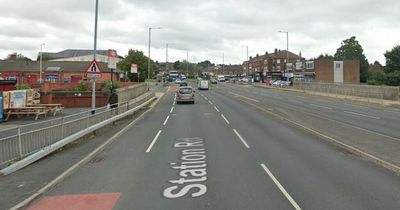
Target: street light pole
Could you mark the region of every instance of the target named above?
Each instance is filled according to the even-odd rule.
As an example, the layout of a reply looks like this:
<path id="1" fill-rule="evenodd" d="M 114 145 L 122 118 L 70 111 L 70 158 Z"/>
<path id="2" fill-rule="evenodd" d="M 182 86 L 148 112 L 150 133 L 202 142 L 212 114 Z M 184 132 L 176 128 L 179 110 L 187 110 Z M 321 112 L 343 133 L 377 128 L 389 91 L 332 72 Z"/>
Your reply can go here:
<path id="1" fill-rule="evenodd" d="M 222 70 L 223 74 L 225 74 L 224 71 L 224 53 L 222 53 Z"/>
<path id="2" fill-rule="evenodd" d="M 93 60 L 96 60 L 97 48 L 97 32 L 98 14 L 98 5 L 99 1 L 97 0 L 95 2 L 95 21 L 94 38 L 94 45 L 93 56 Z M 92 85 L 92 104 L 91 109 L 92 107 L 91 114 L 95 114 L 95 109 L 96 97 L 95 88 L 96 90 L 96 85 L 95 78 L 93 78 Z"/>
<path id="3" fill-rule="evenodd" d="M 42 43 L 40 47 L 40 59 L 39 66 L 40 64 L 39 71 L 39 84 L 43 83 L 42 82 L 42 70 L 43 66 L 42 64 L 43 58 L 42 60 L 43 54 L 43 47 L 45 44 L 46 43 Z"/>
<path id="4" fill-rule="evenodd" d="M 151 41 L 151 30 L 154 29 L 163 29 L 160 27 L 154 27 L 156 28 L 149 27 L 149 36 L 148 51 L 148 79 L 150 79 L 151 69 L 150 71 L 151 67 L 150 63 L 151 59 L 150 57 Z"/>
<path id="5" fill-rule="evenodd" d="M 277 31 L 281 33 L 286 33 L 287 45 L 287 50 L 286 55 L 287 59 L 286 60 L 286 64 L 284 72 L 285 77 L 286 75 L 286 80 L 288 81 L 289 79 L 287 75 L 286 74 L 287 67 L 289 62 L 289 38 L 288 36 L 289 32 L 287 31 Z"/>
<path id="6" fill-rule="evenodd" d="M 188 55 L 188 51 L 186 51 L 186 77 L 189 78 L 188 68 L 189 64 Z"/>

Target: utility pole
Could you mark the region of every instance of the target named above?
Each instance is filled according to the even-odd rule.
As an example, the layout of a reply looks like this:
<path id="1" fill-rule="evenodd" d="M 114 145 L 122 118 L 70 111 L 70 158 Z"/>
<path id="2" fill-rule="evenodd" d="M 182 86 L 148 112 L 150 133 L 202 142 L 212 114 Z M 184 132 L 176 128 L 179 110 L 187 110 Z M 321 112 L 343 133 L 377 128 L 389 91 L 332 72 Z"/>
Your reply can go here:
<path id="1" fill-rule="evenodd" d="M 151 69 L 150 71 L 151 67 L 150 63 L 151 59 L 150 57 L 151 41 L 151 30 L 154 29 L 162 29 L 162 27 L 154 27 L 156 28 L 149 27 L 149 35 L 148 50 L 148 79 L 152 78 L 151 77 Z"/>
<path id="2" fill-rule="evenodd" d="M 98 0 L 96 0 L 95 3 L 95 21 L 94 38 L 94 45 L 93 56 L 93 60 L 96 60 L 97 48 L 97 32 L 98 14 Z M 92 107 L 91 114 L 95 114 L 95 109 L 96 97 L 95 88 L 96 90 L 96 85 L 95 78 L 93 78 L 92 83 L 92 104 L 91 109 Z"/>
<path id="3" fill-rule="evenodd" d="M 222 70 L 223 74 L 225 74 L 224 71 L 224 53 L 222 53 Z"/>
<path id="4" fill-rule="evenodd" d="M 286 60 L 286 64 L 284 72 L 284 74 L 286 77 L 286 80 L 289 81 L 289 79 L 288 75 L 286 75 L 287 67 L 289 62 L 289 38 L 288 36 L 289 32 L 287 31 L 277 31 L 281 33 L 286 33 L 287 49 L 286 55 L 287 59 Z"/>
<path id="5" fill-rule="evenodd" d="M 186 77 L 189 78 L 189 73 L 188 68 L 189 64 L 188 55 L 188 51 L 186 51 L 186 63 L 187 61 L 186 66 Z"/>

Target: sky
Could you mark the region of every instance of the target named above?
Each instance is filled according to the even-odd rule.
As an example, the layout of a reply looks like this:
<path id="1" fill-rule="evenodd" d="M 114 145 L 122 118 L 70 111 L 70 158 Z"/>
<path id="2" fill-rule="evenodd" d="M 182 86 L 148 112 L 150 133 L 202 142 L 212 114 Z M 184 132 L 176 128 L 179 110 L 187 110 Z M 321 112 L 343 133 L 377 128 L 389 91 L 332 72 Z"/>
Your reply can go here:
<path id="1" fill-rule="evenodd" d="M 163 27 L 158 30 L 151 30 L 151 58 L 162 62 L 166 61 L 166 44 L 169 43 L 169 62 L 186 59 L 186 52 L 191 63 L 207 60 L 217 64 L 239 64 L 246 60 L 246 46 L 248 46 L 249 56 L 273 52 L 275 48 L 286 49 L 286 34 L 277 31 L 289 31 L 289 51 L 302 54 L 306 59 L 317 57 L 321 53 L 334 54 L 344 39 L 355 36 L 362 46 L 370 64 L 376 60 L 385 64 L 384 53 L 400 43 L 400 0 L 327 0 L 323 1 L 317 0 L 199 0 L 195 1 L 183 0 L 99 0 L 98 49 L 115 49 L 120 56 L 125 56 L 129 49 L 138 49 L 148 55 L 148 47 L 149 27 Z M 95 0 L 0 0 L 0 60 L 13 52 L 20 53 L 35 60 L 42 43 L 45 43 L 43 52 L 56 52 L 66 49 L 93 49 Z"/>

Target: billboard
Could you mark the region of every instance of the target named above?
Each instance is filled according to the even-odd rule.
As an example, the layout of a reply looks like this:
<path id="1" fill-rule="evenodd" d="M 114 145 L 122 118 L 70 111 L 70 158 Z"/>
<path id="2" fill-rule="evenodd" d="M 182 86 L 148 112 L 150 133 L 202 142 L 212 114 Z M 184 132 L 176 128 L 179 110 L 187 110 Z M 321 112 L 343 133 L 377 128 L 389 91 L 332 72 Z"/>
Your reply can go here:
<path id="1" fill-rule="evenodd" d="M 108 68 L 111 69 L 116 69 L 117 67 L 118 58 L 117 51 L 112 49 L 109 49 L 108 52 Z"/>
<path id="2" fill-rule="evenodd" d="M 137 73 L 137 64 L 131 64 L 131 73 Z"/>

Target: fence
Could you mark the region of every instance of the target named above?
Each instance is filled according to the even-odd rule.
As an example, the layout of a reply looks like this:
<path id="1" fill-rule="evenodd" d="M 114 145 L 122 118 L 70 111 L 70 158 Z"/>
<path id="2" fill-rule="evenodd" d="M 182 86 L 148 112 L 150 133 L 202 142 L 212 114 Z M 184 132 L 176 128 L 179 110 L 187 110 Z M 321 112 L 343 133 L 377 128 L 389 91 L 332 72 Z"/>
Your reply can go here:
<path id="1" fill-rule="evenodd" d="M 367 85 L 347 84 L 324 83 L 320 82 L 306 82 L 294 81 L 292 88 L 307 91 L 313 91 L 318 92 L 335 94 L 351 96 L 370 98 L 389 100 L 400 100 L 400 87 L 378 86 Z"/>
<path id="2" fill-rule="evenodd" d="M 0 169 L 17 160 L 19 160 L 64 139 L 69 136 L 73 135 L 101 122 L 107 121 L 107 122 L 115 116 L 121 116 L 125 113 L 129 114 L 134 109 L 140 107 L 144 102 L 148 102 L 152 98 L 154 98 L 154 93 L 146 93 L 125 102 L 120 102 L 117 108 L 109 109 L 106 107 L 97 108 L 94 115 L 90 110 L 47 121 L 21 126 L 6 130 L 0 131 Z"/>

